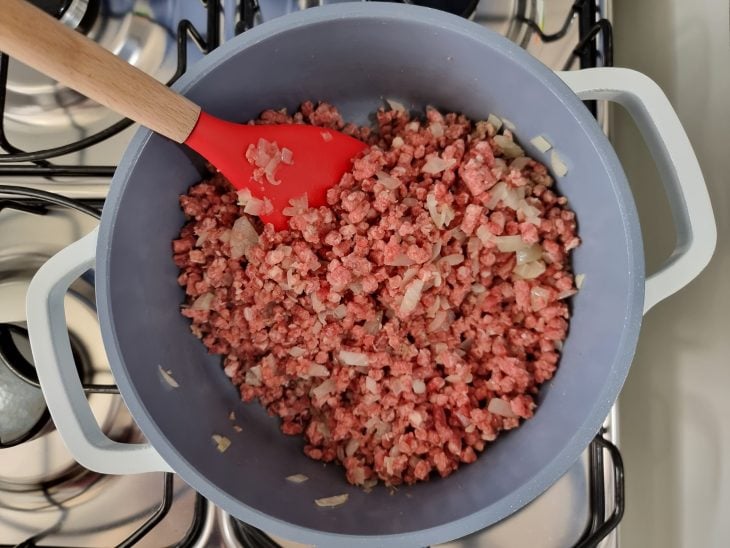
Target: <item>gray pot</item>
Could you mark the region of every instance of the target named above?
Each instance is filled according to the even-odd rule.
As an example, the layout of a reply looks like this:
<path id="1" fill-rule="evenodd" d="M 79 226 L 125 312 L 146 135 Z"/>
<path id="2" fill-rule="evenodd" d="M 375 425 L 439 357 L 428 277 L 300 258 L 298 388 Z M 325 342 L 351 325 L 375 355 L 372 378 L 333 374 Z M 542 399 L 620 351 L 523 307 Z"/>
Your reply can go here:
<path id="1" fill-rule="evenodd" d="M 51 413 L 70 450 L 84 466 L 102 472 L 122 474 L 171 469 L 197 490 L 235 517 L 280 536 L 323 546 L 363 545 L 424 546 L 456 538 L 493 524 L 531 501 L 565 473 L 591 440 L 618 395 L 634 354 L 643 311 L 689 282 L 706 265 L 714 249 L 715 227 L 704 181 L 690 145 L 668 101 L 655 84 L 642 75 L 622 69 L 598 69 L 557 75 L 507 40 L 465 20 L 427 9 L 381 3 L 348 3 L 305 11 L 273 20 L 227 43 L 190 69 L 175 87 L 214 115 L 243 122 L 269 107 L 295 108 L 304 99 L 325 100 L 338 106 L 346 119 L 363 123 L 387 96 L 416 109 L 430 104 L 483 120 L 490 111 L 512 121 L 527 152 L 551 166 L 550 153 L 557 151 L 569 168 L 558 184 L 577 213 L 583 245 L 573 253 L 575 271 L 586 275 L 584 287 L 573 300 L 573 320 L 557 375 L 543 387 L 536 416 L 489 447 L 476 463 L 463 467 L 450 477 L 402 489 L 392 496 L 382 487 L 369 494 L 347 484 L 341 469 L 310 460 L 301 452 L 302 440 L 280 434 L 277 421 L 257 405 L 242 405 L 236 390 L 219 369 L 219 358 L 208 354 L 178 310 L 183 297 L 171 255 L 171 242 L 185 221 L 176 198 L 200 178 L 202 160 L 184 148 L 146 130 L 137 131 L 114 177 L 99 229 L 60 253 L 39 270 L 29 290 L 27 315 L 35 361 Z M 657 162 L 676 215 L 678 246 L 673 258 L 656 274 L 645 280 L 641 231 L 629 187 L 612 147 L 578 97 L 617 100 L 632 112 Z M 150 445 L 125 445 L 107 440 L 94 423 L 73 368 L 63 317 L 63 293 L 74 277 L 96 265 L 97 306 L 109 362 L 123 398 Z M 349 492 L 349 502 L 336 509 L 317 508 L 313 499 Z M 213 433 L 227 435 L 233 443 L 223 455 L 210 440 Z M 543 134 L 556 148 L 541 154 L 529 139 Z M 180 388 L 169 387 L 158 368 L 171 369 Z M 234 409 L 244 432 L 235 433 L 227 416 Z M 310 477 L 298 486 L 284 479 L 298 472 Z"/>

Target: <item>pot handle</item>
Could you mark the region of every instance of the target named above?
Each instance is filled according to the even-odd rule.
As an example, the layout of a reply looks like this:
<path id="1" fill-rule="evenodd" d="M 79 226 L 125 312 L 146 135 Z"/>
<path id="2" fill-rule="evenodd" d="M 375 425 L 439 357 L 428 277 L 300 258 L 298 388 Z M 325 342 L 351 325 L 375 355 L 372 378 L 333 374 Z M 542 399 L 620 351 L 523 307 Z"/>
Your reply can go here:
<path id="1" fill-rule="evenodd" d="M 689 140 L 677 115 L 666 96 L 657 84 L 644 74 L 625 68 L 605 67 L 558 73 L 559 77 L 583 100 L 607 100 L 621 104 L 631 115 L 640 131 L 655 162 L 669 200 L 676 229 L 677 242 L 673 252 L 660 269 L 646 278 L 644 312 L 648 312 L 655 304 L 677 292 L 699 275 L 709 261 L 715 249 L 717 235 L 713 212 L 702 172 Z"/>
<path id="2" fill-rule="evenodd" d="M 130 444 L 113 441 L 104 434 L 94 418 L 85 395 L 74 364 L 65 318 L 64 297 L 71 283 L 95 264 L 98 227 L 84 237 L 60 251 L 43 265 L 34 276 L 29 287 L 26 304 L 27 324 L 32 352 L 42 390 L 55 425 L 69 451 L 78 462 L 90 470 L 107 474 L 127 474 L 160 471 L 172 471 L 169 466 L 149 443 Z"/>

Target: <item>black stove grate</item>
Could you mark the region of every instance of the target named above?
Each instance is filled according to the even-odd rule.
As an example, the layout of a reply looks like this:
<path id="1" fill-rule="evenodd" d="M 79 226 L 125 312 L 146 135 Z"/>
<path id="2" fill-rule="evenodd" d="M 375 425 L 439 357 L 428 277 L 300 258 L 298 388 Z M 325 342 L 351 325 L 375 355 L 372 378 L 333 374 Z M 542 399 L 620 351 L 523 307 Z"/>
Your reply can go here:
<path id="1" fill-rule="evenodd" d="M 0 177 L 54 177 L 69 176 L 80 178 L 111 177 L 117 166 L 62 165 L 53 163 L 52 159 L 88 148 L 113 136 L 132 125 L 132 121 L 124 119 L 89 137 L 56 148 L 27 152 L 16 147 L 8 140 L 4 126 L 4 114 L 9 58 L 0 52 L 0 150 Z M 619 449 L 605 438 L 603 429 L 590 444 L 589 463 L 590 516 L 585 529 L 575 548 L 594 548 L 615 529 L 623 517 L 625 505 L 623 461 Z M 522 19 L 532 32 L 546 43 L 562 39 L 577 19 L 580 38 L 563 69 L 568 70 L 578 61 L 581 68 L 613 65 L 612 27 L 608 20 L 599 18 L 596 0 L 575 0 L 560 29 L 550 33 L 544 32 L 534 20 Z M 167 85 L 174 83 L 187 70 L 187 46 L 190 39 L 205 54 L 220 46 L 221 0 L 201 0 L 207 10 L 207 26 L 205 39 L 189 20 L 181 20 L 177 27 L 177 69 Z M 0 209 L 9 208 L 36 214 L 45 214 L 49 205 L 74 208 L 98 218 L 102 202 L 74 200 L 52 193 L 21 187 L 1 186 L 0 193 L 14 197 L 0 199 Z M 160 504 L 140 528 L 118 544 L 116 548 L 129 548 L 135 545 L 166 517 L 173 503 L 173 474 L 165 473 Z M 280 546 L 265 533 L 252 526 L 231 518 L 234 532 L 239 542 L 248 548 L 275 548 Z M 208 503 L 201 495 L 197 495 L 193 519 L 185 537 L 175 546 L 182 548 L 193 546 L 201 536 Z M 259 9 L 258 0 L 239 0 L 236 34 L 244 32 L 254 26 Z M 54 532 L 56 528 L 38 534 L 19 544 L 14 548 L 34 548 L 44 538 Z M 84 391 L 111 394 L 118 393 L 116 386 L 84 384 Z M 614 486 L 608 490 L 605 481 L 607 468 L 605 455 L 609 456 Z M 595 104 L 588 101 L 587 106 L 595 113 Z M 607 508 L 612 508 L 611 514 L 606 516 Z M 417 3 L 410 0 L 400 0 L 406 3 Z M 10 544 L 0 548 L 13 548 Z"/>

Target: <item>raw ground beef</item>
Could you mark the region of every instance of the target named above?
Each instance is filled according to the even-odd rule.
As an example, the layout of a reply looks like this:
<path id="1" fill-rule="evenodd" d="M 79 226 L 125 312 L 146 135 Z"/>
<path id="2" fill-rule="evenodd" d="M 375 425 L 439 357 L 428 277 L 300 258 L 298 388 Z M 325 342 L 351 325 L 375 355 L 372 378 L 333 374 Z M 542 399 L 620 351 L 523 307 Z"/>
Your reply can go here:
<path id="1" fill-rule="evenodd" d="M 305 436 L 305 453 L 314 459 L 341 462 L 351 483 L 368 487 L 381 480 L 390 485 L 426 480 L 434 472 L 446 477 L 462 463 L 472 463 L 489 442 L 533 415 L 539 385 L 554 376 L 570 313 L 565 299 L 576 292 L 568 254 L 578 243 L 575 215 L 557 193 L 545 166 L 525 156 L 508 129 L 497 135 L 494 125 L 428 109 L 425 119 L 412 118 L 401 108 L 378 111 L 376 131 L 344 124 L 332 105 L 305 103 L 293 118 L 282 111 L 266 111 L 261 123 L 303 122 L 345 131 L 371 144 L 327 196 L 327 207 L 308 208 L 304 199 L 293 202 L 289 229 L 278 231 L 243 213 L 240 197 L 219 173 L 194 186 L 179 200 L 189 220 L 172 246 L 187 298 L 181 313 L 192 320 L 191 330 L 214 353 L 223 355 L 224 371 L 239 388 L 243 401 L 257 400 L 280 419 L 283 433 Z"/>

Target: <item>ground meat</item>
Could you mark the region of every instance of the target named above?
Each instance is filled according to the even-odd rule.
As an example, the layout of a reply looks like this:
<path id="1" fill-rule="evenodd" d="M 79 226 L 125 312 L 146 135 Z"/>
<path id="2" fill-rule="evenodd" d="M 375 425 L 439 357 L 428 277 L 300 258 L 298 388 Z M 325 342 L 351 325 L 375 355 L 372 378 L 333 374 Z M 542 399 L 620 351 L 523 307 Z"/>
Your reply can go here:
<path id="1" fill-rule="evenodd" d="M 496 142 L 493 125 L 429 109 L 423 119 L 412 118 L 402 110 L 378 110 L 376 132 L 345 124 L 332 105 L 305 103 L 293 117 L 282 111 L 265 111 L 259 123 L 309 123 L 357 136 L 371 144 L 327 196 L 327 206 L 312 209 L 300 200 L 292 205 L 288 229 L 277 232 L 244 213 L 237 193 L 219 173 L 192 187 L 179 201 L 189 220 L 172 246 L 187 298 L 181 313 L 192 320 L 191 330 L 213 353 L 222 354 L 225 374 L 238 386 L 244 401 L 257 400 L 280 419 L 283 433 L 305 436 L 305 453 L 315 459 L 342 463 L 350 483 L 369 486 L 379 480 L 394 485 L 428 479 L 434 472 L 446 477 L 462 463 L 471 463 L 501 431 L 514 428 L 533 414 L 539 385 L 554 376 L 570 313 L 565 299 L 576 292 L 568 254 L 578 243 L 575 215 L 556 191 L 545 166 L 527 157 L 507 158 Z"/>

